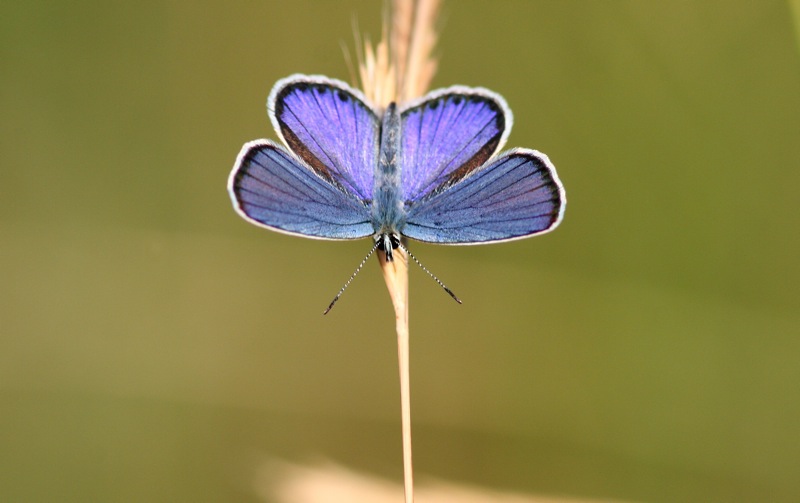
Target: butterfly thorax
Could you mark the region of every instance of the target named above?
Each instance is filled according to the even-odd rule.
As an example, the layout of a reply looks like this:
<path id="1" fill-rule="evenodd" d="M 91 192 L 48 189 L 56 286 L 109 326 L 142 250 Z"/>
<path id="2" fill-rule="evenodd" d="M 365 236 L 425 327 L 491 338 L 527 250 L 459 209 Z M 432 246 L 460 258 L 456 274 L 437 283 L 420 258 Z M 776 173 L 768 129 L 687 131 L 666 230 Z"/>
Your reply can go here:
<path id="1" fill-rule="evenodd" d="M 392 260 L 392 250 L 398 247 L 400 240 L 400 233 L 406 217 L 402 194 L 400 157 L 401 135 L 400 117 L 395 104 L 391 103 L 384 113 L 381 130 L 380 148 L 375 171 L 372 205 L 371 210 L 372 224 L 375 231 L 374 238 L 379 248 L 385 252 L 388 261 Z"/>

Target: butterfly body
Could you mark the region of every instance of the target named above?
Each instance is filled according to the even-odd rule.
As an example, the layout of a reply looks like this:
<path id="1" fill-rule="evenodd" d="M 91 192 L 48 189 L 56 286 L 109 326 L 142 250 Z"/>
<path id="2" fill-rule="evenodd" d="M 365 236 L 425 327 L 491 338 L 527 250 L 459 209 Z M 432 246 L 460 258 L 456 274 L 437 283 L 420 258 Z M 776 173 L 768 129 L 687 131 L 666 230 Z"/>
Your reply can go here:
<path id="1" fill-rule="evenodd" d="M 391 261 L 392 251 L 405 238 L 440 244 L 479 244 L 520 239 L 551 231 L 562 221 L 566 201 L 564 189 L 548 157 L 532 149 L 514 149 L 498 155 L 511 129 L 512 114 L 502 97 L 486 89 L 457 86 L 433 92 L 411 103 L 390 105 L 383 111 L 372 106 L 360 92 L 339 81 L 319 76 L 295 75 L 277 82 L 266 104 L 272 124 L 288 149 L 268 140 L 255 140 L 244 145 L 229 178 L 228 189 L 236 212 L 251 223 L 279 232 L 319 239 L 357 239 L 371 237 Z"/>
<path id="2" fill-rule="evenodd" d="M 384 112 L 381 130 L 381 140 L 377 163 L 375 167 L 373 197 L 371 208 L 372 224 L 375 231 L 374 238 L 381 250 L 385 252 L 388 261 L 392 260 L 392 251 L 399 245 L 401 232 L 405 219 L 405 206 L 403 200 L 401 181 L 401 167 L 399 163 L 401 130 L 400 129 L 400 119 L 395 102 L 391 103 Z"/>

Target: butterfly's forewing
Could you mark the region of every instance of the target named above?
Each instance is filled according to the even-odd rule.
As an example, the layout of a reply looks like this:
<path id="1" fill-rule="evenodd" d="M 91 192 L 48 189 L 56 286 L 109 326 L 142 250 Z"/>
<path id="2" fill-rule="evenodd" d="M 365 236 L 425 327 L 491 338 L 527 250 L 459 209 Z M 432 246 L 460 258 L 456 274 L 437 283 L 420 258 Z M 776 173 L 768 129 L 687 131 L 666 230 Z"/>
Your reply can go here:
<path id="1" fill-rule="evenodd" d="M 446 181 L 439 187 L 408 207 L 407 221 L 402 232 L 407 237 L 426 242 L 446 244 L 477 244 L 518 239 L 546 232 L 556 227 L 561 220 L 566 202 L 564 190 L 553 166 L 545 155 L 533 150 L 515 149 L 480 167 L 461 179 L 452 182 Z"/>
<path id="2" fill-rule="evenodd" d="M 319 76 L 295 75 L 279 81 L 274 87 L 268 100 L 268 110 L 275 128 L 289 148 L 324 178 L 335 180 L 364 201 L 372 199 L 374 169 L 378 155 L 380 122 L 361 94 L 343 82 Z"/>
<path id="3" fill-rule="evenodd" d="M 511 113 L 502 97 L 485 89 L 458 87 L 454 87 L 434 92 L 404 108 L 401 113 L 403 138 L 401 151 L 402 185 L 404 197 L 407 201 L 415 201 L 442 184 L 446 180 L 456 181 L 484 163 L 502 146 L 510 130 L 512 120 Z"/>
<path id="4" fill-rule="evenodd" d="M 282 148 L 267 140 L 258 140 L 244 144 L 229 179 L 228 188 L 236 211 L 247 220 L 257 225 L 285 233 L 323 239 L 357 239 L 373 234 L 368 205 L 346 190 L 305 166 Z"/>

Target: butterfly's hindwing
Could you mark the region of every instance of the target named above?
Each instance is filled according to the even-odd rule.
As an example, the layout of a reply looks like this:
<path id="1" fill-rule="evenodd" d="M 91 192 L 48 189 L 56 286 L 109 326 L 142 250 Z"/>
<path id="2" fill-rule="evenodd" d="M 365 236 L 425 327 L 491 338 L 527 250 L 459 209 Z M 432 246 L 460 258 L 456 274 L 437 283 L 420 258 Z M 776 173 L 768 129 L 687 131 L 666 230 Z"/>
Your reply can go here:
<path id="1" fill-rule="evenodd" d="M 268 110 L 274 126 L 289 148 L 318 173 L 334 183 L 338 183 L 363 200 L 371 200 L 374 181 L 374 169 L 378 154 L 380 121 L 365 100 L 362 94 L 340 81 L 319 76 L 295 75 L 279 81 L 274 87 L 268 100 Z"/>
<path id="2" fill-rule="evenodd" d="M 402 128 L 403 134 L 401 164 L 403 174 L 402 186 L 406 201 L 415 201 L 449 179 L 452 184 L 486 162 L 505 142 L 513 120 L 511 113 L 502 97 L 484 89 L 457 86 L 431 93 L 422 99 L 407 106 L 402 111 Z"/>

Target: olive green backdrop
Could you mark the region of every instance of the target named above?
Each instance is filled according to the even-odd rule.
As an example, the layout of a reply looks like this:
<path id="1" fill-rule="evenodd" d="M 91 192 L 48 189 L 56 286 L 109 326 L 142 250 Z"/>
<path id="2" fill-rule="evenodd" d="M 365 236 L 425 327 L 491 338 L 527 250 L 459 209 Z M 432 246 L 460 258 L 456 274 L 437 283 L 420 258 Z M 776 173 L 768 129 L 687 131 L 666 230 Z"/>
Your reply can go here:
<path id="1" fill-rule="evenodd" d="M 417 475 L 528 493 L 652 502 L 799 501 L 800 483 L 800 57 L 790 6 L 782 1 L 641 2 L 457 1 L 446 4 L 436 87 L 461 84 L 487 87 L 504 95 L 516 116 L 509 144 L 546 151 L 558 168 L 570 199 L 562 227 L 543 237 L 490 247 L 439 247 L 411 243 L 415 254 L 465 301 L 459 307 L 416 267 L 411 270 L 412 393 Z M 339 43 L 352 46 L 352 20 L 378 38 L 381 1 L 302 2 L 4 2 L 0 10 L 0 498 L 4 501 L 256 502 L 252 473 L 263 459 L 330 460 L 398 482 L 402 478 L 393 311 L 376 263 L 370 263 L 327 317 L 320 314 L 369 248 L 369 242 L 329 243 L 278 235 L 247 224 L 233 212 L 224 186 L 242 142 L 274 135 L 263 104 L 274 81 L 298 71 L 349 79 Z"/>

